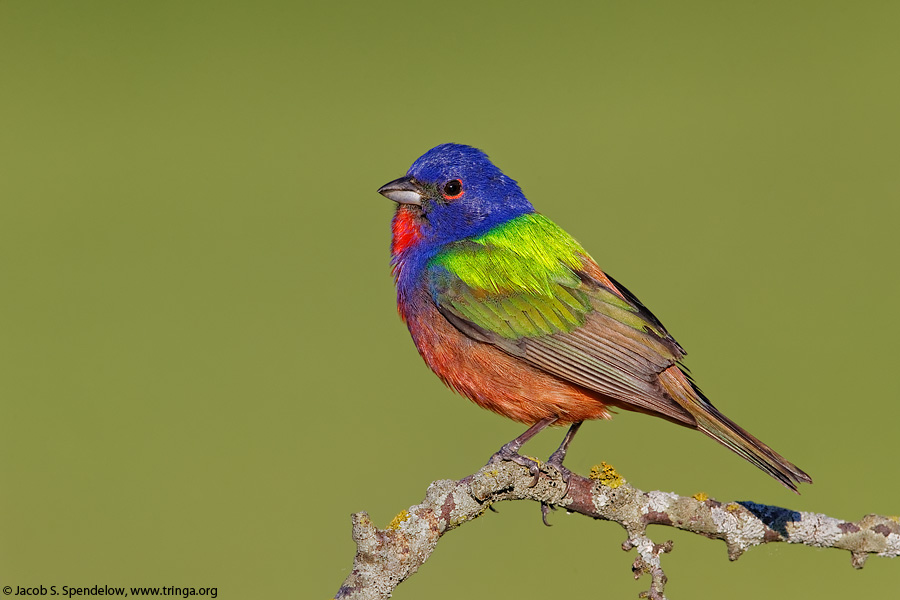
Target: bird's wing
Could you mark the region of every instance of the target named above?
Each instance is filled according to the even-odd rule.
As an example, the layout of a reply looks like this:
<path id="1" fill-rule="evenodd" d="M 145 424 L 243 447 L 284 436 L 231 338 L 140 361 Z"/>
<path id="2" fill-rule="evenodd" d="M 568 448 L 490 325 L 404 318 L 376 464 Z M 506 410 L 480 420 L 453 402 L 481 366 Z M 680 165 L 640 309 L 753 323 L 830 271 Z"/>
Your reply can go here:
<path id="1" fill-rule="evenodd" d="M 650 311 L 623 287 L 604 274 L 574 239 L 549 220 L 535 213 L 518 218 L 479 237 L 452 244 L 429 262 L 427 272 L 429 291 L 440 312 L 460 331 L 474 339 L 491 344 L 551 374 L 608 396 L 624 408 L 655 414 L 683 424 L 694 425 L 694 419 L 661 389 L 659 374 L 679 361 L 685 352 Z"/>

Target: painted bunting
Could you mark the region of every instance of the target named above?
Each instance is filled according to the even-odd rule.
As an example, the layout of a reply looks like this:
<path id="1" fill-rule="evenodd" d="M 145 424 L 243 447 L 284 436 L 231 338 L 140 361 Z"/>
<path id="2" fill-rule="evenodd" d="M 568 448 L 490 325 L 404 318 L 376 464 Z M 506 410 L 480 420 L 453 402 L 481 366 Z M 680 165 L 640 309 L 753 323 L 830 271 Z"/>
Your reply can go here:
<path id="1" fill-rule="evenodd" d="M 413 163 L 406 176 L 385 184 L 377 192 L 398 203 L 392 222 L 391 264 L 397 290 L 398 309 L 422 358 L 446 385 L 487 409 L 531 426 L 527 431 L 501 448 L 491 460 L 512 460 L 529 468 L 537 481 L 538 464 L 517 452 L 524 443 L 548 425 L 571 425 L 561 444 L 548 461 L 568 480 L 570 473 L 562 463 L 571 440 L 584 420 L 611 418 L 609 406 L 649 414 L 705 433 L 796 492 L 798 482 L 812 482 L 808 475 L 718 411 L 699 389 L 681 362 L 686 352 L 658 320 L 630 291 L 605 273 L 569 234 L 532 208 L 516 181 L 502 173 L 481 150 L 466 145 L 444 144 L 431 149 Z"/>

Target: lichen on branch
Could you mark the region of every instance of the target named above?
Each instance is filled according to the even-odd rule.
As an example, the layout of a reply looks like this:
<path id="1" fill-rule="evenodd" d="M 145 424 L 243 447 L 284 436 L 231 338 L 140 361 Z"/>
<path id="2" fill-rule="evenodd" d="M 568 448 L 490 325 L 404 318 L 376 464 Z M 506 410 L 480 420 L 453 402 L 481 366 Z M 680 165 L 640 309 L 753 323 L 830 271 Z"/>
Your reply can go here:
<path id="1" fill-rule="evenodd" d="M 842 521 L 822 514 L 803 512 L 750 502 L 719 502 L 703 494 L 685 496 L 659 491 L 644 492 L 627 483 L 612 467 L 604 463 L 592 469 L 590 479 L 572 474 L 567 484 L 553 467 L 544 465 L 536 482 L 527 469 L 512 462 L 491 463 L 473 474 L 457 481 L 439 480 L 429 485 L 424 501 L 400 512 L 386 529 L 376 529 L 365 512 L 354 513 L 352 535 L 357 547 L 352 571 L 336 594 L 335 599 L 376 600 L 388 598 L 394 589 L 417 570 L 429 557 L 443 534 L 482 515 L 494 503 L 512 500 L 528 500 L 598 519 L 616 522 L 625 529 L 627 537 L 622 546 L 624 550 L 638 551 L 632 569 L 635 579 L 648 574 L 652 584 L 641 596 L 654 600 L 664 600 L 667 579 L 662 567 L 662 555 L 672 550 L 672 542 L 655 543 L 645 534 L 648 524 L 669 526 L 726 542 L 729 560 L 734 560 L 751 547 L 766 543 L 783 542 L 850 550 L 852 567 L 861 569 L 870 554 L 892 558 L 900 555 L 900 518 L 870 514 L 855 522 Z"/>

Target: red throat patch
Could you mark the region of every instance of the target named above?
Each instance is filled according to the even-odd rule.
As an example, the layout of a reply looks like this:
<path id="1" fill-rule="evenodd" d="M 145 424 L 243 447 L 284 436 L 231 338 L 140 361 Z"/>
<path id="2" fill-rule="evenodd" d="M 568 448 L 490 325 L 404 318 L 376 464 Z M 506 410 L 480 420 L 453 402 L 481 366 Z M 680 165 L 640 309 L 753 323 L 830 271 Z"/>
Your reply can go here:
<path id="1" fill-rule="evenodd" d="M 396 256 L 417 243 L 421 238 L 421 232 L 413 209 L 402 206 L 397 210 L 392 221 L 392 233 L 391 252 L 392 256 Z"/>

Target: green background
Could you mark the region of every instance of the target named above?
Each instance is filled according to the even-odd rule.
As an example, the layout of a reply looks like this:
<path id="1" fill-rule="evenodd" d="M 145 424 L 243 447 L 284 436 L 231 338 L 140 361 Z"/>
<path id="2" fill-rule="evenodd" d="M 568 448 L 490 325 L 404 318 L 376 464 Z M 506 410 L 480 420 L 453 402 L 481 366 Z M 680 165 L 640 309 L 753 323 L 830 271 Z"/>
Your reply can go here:
<path id="1" fill-rule="evenodd" d="M 893 2 L 593 2 L 580 5 L 472 2 L 3 2 L 0 9 L 0 585 L 216 585 L 220 598 L 327 598 L 335 593 L 351 566 L 350 513 L 366 509 L 379 526 L 422 498 L 430 480 L 468 475 L 524 427 L 481 410 L 444 388 L 422 363 L 396 313 L 387 257 L 392 203 L 374 193 L 430 147 L 449 140 L 477 145 L 520 184 L 537 207 L 578 238 L 604 268 L 644 300 L 691 353 L 687 363 L 716 406 L 814 476 L 799 498 L 699 433 L 633 413 L 583 427 L 567 463 L 581 474 L 605 459 L 638 487 L 769 503 L 855 520 L 870 512 L 898 515 L 898 226 L 900 190 L 900 4 Z M 558 512 L 546 529 L 534 504 L 508 504 L 443 538 L 431 560 L 394 594 L 401 598 L 633 597 L 650 583 L 632 581 L 620 527 Z M 671 598 L 892 597 L 900 584 L 900 562 L 874 557 L 857 573 L 847 552 L 770 544 L 729 564 L 723 543 L 657 527 L 650 535 L 676 542 L 665 562 Z M 553 429 L 526 448 L 546 457 L 563 434 Z"/>

